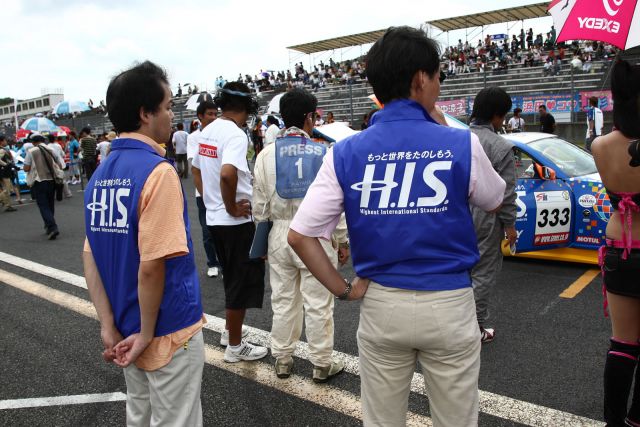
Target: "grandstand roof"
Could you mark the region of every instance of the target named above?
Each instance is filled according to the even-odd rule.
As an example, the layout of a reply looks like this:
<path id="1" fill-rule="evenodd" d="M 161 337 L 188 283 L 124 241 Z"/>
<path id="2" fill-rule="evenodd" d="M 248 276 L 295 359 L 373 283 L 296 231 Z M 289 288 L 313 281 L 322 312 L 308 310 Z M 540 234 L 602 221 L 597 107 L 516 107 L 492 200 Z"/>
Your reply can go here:
<path id="1" fill-rule="evenodd" d="M 313 42 L 287 47 L 289 49 L 308 54 L 337 49 L 373 43 L 385 33 L 386 29 L 380 30 L 333 38 L 319 41 Z"/>
<path id="2" fill-rule="evenodd" d="M 488 25 L 543 17 L 548 16 L 547 9 L 550 2 L 545 2 L 486 12 L 432 21 L 426 23 L 443 31 L 448 31 Z M 373 43 L 385 33 L 386 29 L 339 37 L 286 47 L 289 49 L 308 54 Z"/>
<path id="3" fill-rule="evenodd" d="M 548 16 L 547 9 L 551 2 L 545 2 L 491 11 L 450 18 L 441 19 L 427 22 L 426 23 L 443 31 L 458 30 L 473 27 L 478 27 L 507 22 L 518 21 L 526 19 L 540 18 Z"/>

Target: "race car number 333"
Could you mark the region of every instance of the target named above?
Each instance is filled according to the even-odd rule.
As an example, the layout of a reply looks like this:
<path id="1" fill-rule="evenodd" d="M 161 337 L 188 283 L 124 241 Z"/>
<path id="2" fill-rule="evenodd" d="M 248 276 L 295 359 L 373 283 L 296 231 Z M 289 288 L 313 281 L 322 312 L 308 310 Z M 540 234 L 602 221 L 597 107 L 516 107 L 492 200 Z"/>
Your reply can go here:
<path id="1" fill-rule="evenodd" d="M 535 192 L 536 210 L 536 219 L 534 243 L 536 246 L 553 245 L 567 242 L 569 240 L 571 221 L 571 201 L 568 191 L 551 191 L 547 192 Z"/>

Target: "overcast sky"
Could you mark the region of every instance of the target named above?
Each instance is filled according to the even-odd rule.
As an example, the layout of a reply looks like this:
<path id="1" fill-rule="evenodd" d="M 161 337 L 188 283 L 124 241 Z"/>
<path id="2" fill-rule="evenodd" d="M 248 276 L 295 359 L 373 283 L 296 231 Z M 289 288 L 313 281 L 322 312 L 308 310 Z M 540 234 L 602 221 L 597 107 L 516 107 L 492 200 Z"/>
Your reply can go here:
<path id="1" fill-rule="evenodd" d="M 286 50 L 288 46 L 399 25 L 417 26 L 426 21 L 520 5 L 537 3 L 533 1 L 462 0 L 428 1 L 411 0 L 373 1 L 238 1 L 216 0 L 8 0 L 2 2 L 1 11 L 3 24 L 0 48 L 6 61 L 0 74 L 0 97 L 14 97 L 24 99 L 40 96 L 43 91 L 61 88 L 67 100 L 93 100 L 95 104 L 104 98 L 109 79 L 136 61 L 148 59 L 166 68 L 174 91 L 179 83 L 195 83 L 201 88 L 213 88 L 217 75 L 234 80 L 239 73 L 253 75 L 262 70 L 284 70 L 300 60 L 308 67 L 310 57 Z M 361 48 L 355 47 L 345 52 L 328 52 L 315 57 L 315 63 L 332 56 L 335 61 L 360 56 Z M 534 31 L 545 33 L 553 22 L 548 18 L 524 22 L 525 28 L 534 27 Z M 493 33 L 506 33 L 507 23 L 484 30 Z M 465 37 L 465 31 L 448 34 L 451 43 Z M 510 34 L 520 30 L 519 22 L 511 28 Z M 438 40 L 446 46 L 447 37 L 440 34 Z M 481 38 L 478 29 L 469 40 Z"/>

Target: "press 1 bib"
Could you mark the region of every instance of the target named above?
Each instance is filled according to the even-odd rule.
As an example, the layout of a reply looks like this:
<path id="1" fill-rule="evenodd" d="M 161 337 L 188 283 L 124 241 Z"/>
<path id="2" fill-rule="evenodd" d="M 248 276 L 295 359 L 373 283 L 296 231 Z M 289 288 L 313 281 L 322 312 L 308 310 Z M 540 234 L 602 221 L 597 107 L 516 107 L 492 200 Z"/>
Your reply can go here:
<path id="1" fill-rule="evenodd" d="M 315 178 L 322 164 L 323 159 L 326 153 L 326 146 L 312 141 L 303 136 L 290 136 L 276 139 L 276 190 L 279 196 L 284 199 L 297 199 L 304 198 L 309 187 Z"/>

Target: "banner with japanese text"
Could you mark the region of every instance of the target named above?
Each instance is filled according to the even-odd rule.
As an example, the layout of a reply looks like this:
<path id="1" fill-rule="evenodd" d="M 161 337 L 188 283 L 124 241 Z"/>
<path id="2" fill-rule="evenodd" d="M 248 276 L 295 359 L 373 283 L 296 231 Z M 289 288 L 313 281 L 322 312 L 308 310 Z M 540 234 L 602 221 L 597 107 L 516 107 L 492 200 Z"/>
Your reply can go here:
<path id="1" fill-rule="evenodd" d="M 462 116 L 467 114 L 467 103 L 466 99 L 462 98 L 460 99 L 451 100 L 443 101 L 437 101 L 436 104 L 443 112 L 455 117 Z"/>
<path id="2" fill-rule="evenodd" d="M 605 90 L 601 91 L 586 91 L 580 92 L 580 105 L 582 110 L 586 111 L 588 107 L 589 98 L 596 96 L 599 100 L 599 108 L 603 111 L 613 111 L 613 103 L 612 94 L 611 90 Z"/>

